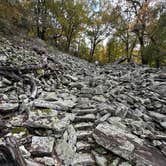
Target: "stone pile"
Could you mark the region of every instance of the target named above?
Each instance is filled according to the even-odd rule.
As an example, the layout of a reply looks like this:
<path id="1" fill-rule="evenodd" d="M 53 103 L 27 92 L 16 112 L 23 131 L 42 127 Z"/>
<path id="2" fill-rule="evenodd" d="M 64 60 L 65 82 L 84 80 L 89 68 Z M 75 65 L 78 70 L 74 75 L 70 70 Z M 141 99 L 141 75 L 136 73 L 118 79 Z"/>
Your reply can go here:
<path id="1" fill-rule="evenodd" d="M 9 78 L 4 75 L 0 75 L 0 156 L 5 152 L 1 149 L 2 144 L 4 149 L 7 139 L 12 138 L 17 141 L 18 147 L 17 151 L 22 157 L 27 166 L 42 166 L 46 165 L 51 166 L 58 166 L 62 165 L 69 166 L 129 166 L 133 165 L 142 166 L 165 166 L 166 156 L 166 70 L 150 68 L 145 66 L 111 65 L 97 66 L 75 57 L 57 51 L 46 54 L 48 61 L 46 62 L 54 68 L 59 64 L 63 68 L 57 68 L 64 71 L 59 74 L 54 73 L 46 77 L 43 73 L 48 72 L 50 68 L 45 68 L 31 72 L 26 74 L 34 80 L 37 86 L 37 93 L 35 98 L 31 98 L 31 85 L 21 81 L 16 81 Z M 3 38 L 1 41 L 0 52 L 1 62 L 3 58 L 2 67 L 9 61 L 11 66 L 33 64 L 39 65 L 43 63 L 43 58 L 34 51 L 24 48 L 16 48 L 13 43 Z M 2 162 L 2 157 L 0 157 L 0 166 Z M 15 60 L 10 61 L 11 57 Z"/>

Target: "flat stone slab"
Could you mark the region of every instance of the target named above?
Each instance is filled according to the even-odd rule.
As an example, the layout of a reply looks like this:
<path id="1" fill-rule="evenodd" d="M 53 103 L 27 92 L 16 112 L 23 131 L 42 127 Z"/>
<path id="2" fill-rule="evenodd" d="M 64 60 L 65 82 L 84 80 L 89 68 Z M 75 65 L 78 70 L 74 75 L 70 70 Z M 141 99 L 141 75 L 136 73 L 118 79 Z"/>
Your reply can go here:
<path id="1" fill-rule="evenodd" d="M 67 74 L 65 76 L 72 81 L 75 81 L 73 82 L 78 81 L 78 78 L 74 76 Z"/>
<path id="2" fill-rule="evenodd" d="M 134 144 L 130 142 L 128 138 L 133 139 L 132 137 L 135 137 L 132 135 L 127 135 L 127 134 L 124 129 L 119 128 L 116 126 L 111 125 L 107 123 L 102 123 L 97 126 L 94 132 L 93 136 L 98 144 L 102 145 L 102 146 L 116 154 L 119 155 L 127 160 L 129 160 L 135 148 Z"/>
<path id="3" fill-rule="evenodd" d="M 19 104 L 17 103 L 0 103 L 0 112 L 4 112 L 16 110 L 18 108 Z"/>
<path id="4" fill-rule="evenodd" d="M 41 99 L 43 99 L 47 101 L 57 101 L 58 99 L 57 94 L 54 92 L 42 92 L 42 94 L 38 97 Z"/>
<path id="5" fill-rule="evenodd" d="M 157 120 L 166 120 L 166 116 L 160 113 L 154 112 L 155 111 L 150 111 L 148 112 L 150 116 Z"/>
<path id="6" fill-rule="evenodd" d="M 91 122 L 95 121 L 96 117 L 94 114 L 86 114 L 88 115 L 78 116 L 75 117 L 75 121 L 82 122 Z"/>
<path id="7" fill-rule="evenodd" d="M 84 151 L 90 150 L 91 146 L 91 144 L 81 141 L 79 142 L 77 142 L 76 147 L 77 147 L 77 151 L 79 151 L 86 150 Z"/>
<path id="8" fill-rule="evenodd" d="M 162 122 L 160 124 L 166 131 L 166 121 Z"/>
<path id="9" fill-rule="evenodd" d="M 75 88 L 80 89 L 84 87 L 85 85 L 83 83 L 79 82 L 72 82 L 68 85 L 72 88 Z"/>
<path id="10" fill-rule="evenodd" d="M 31 153 L 36 156 L 47 155 L 51 155 L 51 154 L 53 150 L 54 142 L 54 138 L 52 137 L 45 137 L 33 136 L 32 139 L 31 149 Z"/>
<path id="11" fill-rule="evenodd" d="M 75 109 L 71 111 L 77 115 L 81 115 L 90 114 L 96 113 L 97 110 L 95 109 Z"/>
<path id="12" fill-rule="evenodd" d="M 89 131 L 85 130 L 87 131 L 82 130 L 81 131 L 77 131 L 76 136 L 77 134 L 77 138 L 80 140 L 81 139 L 86 139 L 90 136 L 92 135 L 92 131 Z"/>
<path id="13" fill-rule="evenodd" d="M 63 138 L 59 140 L 57 140 L 55 150 L 57 154 L 59 159 L 65 164 L 63 165 L 71 165 L 72 162 L 75 156 L 76 150 L 76 139 L 77 141 L 75 130 L 71 124 L 65 132 L 64 131 Z"/>
<path id="14" fill-rule="evenodd" d="M 105 97 L 101 95 L 99 96 L 94 96 L 92 99 L 99 102 L 103 102 L 103 103 L 107 101 Z"/>
<path id="15" fill-rule="evenodd" d="M 109 150 L 115 154 L 125 159 L 126 160 L 134 162 L 132 163 L 134 164 L 158 166 L 164 166 L 166 161 L 166 157 L 157 149 L 153 147 L 152 147 L 146 143 L 146 146 L 143 141 L 143 140 L 132 134 L 128 130 L 123 127 L 123 128 L 118 124 L 113 124 L 115 123 L 110 124 L 106 122 L 105 123 L 99 124 L 96 128 L 93 135 L 94 138 L 98 144 Z"/>
<path id="16" fill-rule="evenodd" d="M 57 103 L 52 101 L 52 102 L 47 101 L 39 99 L 37 99 L 34 101 L 34 105 L 35 107 L 44 108 L 48 108 L 58 110 L 65 110 L 68 108 L 66 107 L 62 107 L 59 105 L 57 105 Z"/>
<path id="17" fill-rule="evenodd" d="M 55 148 L 57 155 L 58 153 L 58 157 L 66 164 L 64 165 L 71 164 L 73 160 L 75 155 L 75 151 L 70 144 L 65 141 L 61 141 L 57 143 L 56 144 L 56 150 Z"/>
<path id="18" fill-rule="evenodd" d="M 80 122 L 82 123 L 78 123 L 74 125 L 75 128 L 81 130 L 81 129 L 92 128 L 93 127 L 93 123 L 89 122 Z"/>
<path id="19" fill-rule="evenodd" d="M 43 108 L 47 108 L 59 110 L 65 110 L 65 111 L 69 109 L 74 107 L 76 104 L 76 102 L 72 100 L 66 100 L 60 99 L 57 101 L 50 101 L 52 102 L 39 99 L 36 99 L 34 102 L 34 106 L 37 107 Z"/>
<path id="20" fill-rule="evenodd" d="M 99 154 L 94 151 L 92 151 L 93 154 L 96 162 L 98 165 L 99 166 L 104 166 L 108 165 L 108 162 L 106 158 L 100 154 Z"/>
<path id="21" fill-rule="evenodd" d="M 158 93 L 162 96 L 166 97 L 166 84 L 159 84 L 154 86 L 151 88 L 155 90 L 154 91 Z"/>
<path id="22" fill-rule="evenodd" d="M 79 153 L 81 154 L 76 154 L 76 156 L 74 160 L 73 161 L 72 166 L 81 166 L 86 165 L 84 166 L 88 165 L 86 166 L 95 165 L 95 162 L 91 155 L 92 154 L 84 153 Z"/>
<path id="23" fill-rule="evenodd" d="M 29 117 L 27 121 L 25 121 L 24 125 L 33 128 L 40 128 L 51 129 L 57 132 L 62 132 L 67 128 L 70 123 L 70 122 L 74 120 L 75 115 L 70 113 L 63 113 L 55 110 L 49 109 L 34 109 L 36 110 L 31 110 L 29 113 Z"/>

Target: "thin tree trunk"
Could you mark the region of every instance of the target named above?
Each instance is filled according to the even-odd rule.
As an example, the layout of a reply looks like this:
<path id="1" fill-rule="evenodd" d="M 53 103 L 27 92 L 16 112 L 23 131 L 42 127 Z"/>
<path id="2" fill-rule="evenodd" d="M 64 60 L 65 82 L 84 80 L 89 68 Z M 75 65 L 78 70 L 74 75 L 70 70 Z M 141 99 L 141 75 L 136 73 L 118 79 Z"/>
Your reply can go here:
<path id="1" fill-rule="evenodd" d="M 142 64 L 147 65 L 148 64 L 148 60 L 147 59 L 144 55 L 144 51 L 143 53 L 144 49 L 144 40 L 143 36 L 139 36 L 140 47 L 140 51 L 141 55 Z"/>
<path id="2" fill-rule="evenodd" d="M 36 27 L 37 33 L 37 37 L 40 37 L 40 33 L 39 22 L 39 2 L 40 4 L 39 0 L 37 1 L 36 14 Z"/>
<path id="3" fill-rule="evenodd" d="M 90 50 L 89 58 L 90 62 L 94 59 L 93 58 L 95 51 L 96 46 L 95 41 L 94 41 Z"/>
<path id="4" fill-rule="evenodd" d="M 67 37 L 66 46 L 66 51 L 69 52 L 71 43 L 72 37 L 74 30 L 74 26 L 72 25 L 70 25 L 70 29 L 69 29 L 66 39 Z"/>
<path id="5" fill-rule="evenodd" d="M 41 32 L 40 33 L 40 38 L 43 40 L 45 40 L 45 35 L 46 29 L 47 28 L 43 27 Z"/>
<path id="6" fill-rule="evenodd" d="M 126 47 L 126 51 L 127 61 L 130 62 L 129 51 L 129 34 L 127 30 L 127 36 Z"/>
<path id="7" fill-rule="evenodd" d="M 127 40 L 126 45 L 126 50 L 125 48 L 126 53 L 127 61 L 130 62 L 129 51 L 129 44 Z"/>
<path id="8" fill-rule="evenodd" d="M 71 38 L 70 35 L 67 39 L 66 46 L 66 51 L 69 52 L 71 43 Z"/>

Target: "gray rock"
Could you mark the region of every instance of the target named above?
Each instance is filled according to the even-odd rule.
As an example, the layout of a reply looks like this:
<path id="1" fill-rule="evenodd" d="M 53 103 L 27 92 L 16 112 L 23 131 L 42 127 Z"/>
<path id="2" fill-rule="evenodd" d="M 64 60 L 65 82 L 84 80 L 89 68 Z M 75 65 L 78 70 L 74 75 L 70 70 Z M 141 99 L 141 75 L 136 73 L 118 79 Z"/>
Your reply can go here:
<path id="1" fill-rule="evenodd" d="M 92 128 L 94 124 L 91 122 L 81 122 L 76 124 L 75 123 L 74 128 L 79 129 L 83 129 Z"/>
<path id="2" fill-rule="evenodd" d="M 164 122 L 160 122 L 160 124 L 165 130 L 166 128 L 166 121 Z"/>
<path id="3" fill-rule="evenodd" d="M 166 116 L 163 114 L 152 111 L 149 111 L 149 115 L 153 118 L 159 120 L 166 120 Z"/>
<path id="4" fill-rule="evenodd" d="M 14 111 L 18 109 L 19 104 L 17 103 L 0 103 L 0 111 L 3 112 Z"/>
<path id="5" fill-rule="evenodd" d="M 54 92 L 44 92 L 38 97 L 47 101 L 57 101 L 58 99 L 57 94 Z"/>
<path id="6" fill-rule="evenodd" d="M 44 157 L 44 161 L 45 165 L 50 166 L 52 166 L 56 164 L 55 161 L 56 160 L 50 157 Z"/>
<path id="7" fill-rule="evenodd" d="M 119 157 L 115 159 L 115 161 L 114 159 L 110 165 L 111 166 L 118 166 L 120 161 L 120 158 Z"/>
<path id="8" fill-rule="evenodd" d="M 56 144 L 56 148 L 55 149 L 57 153 L 57 154 L 61 161 L 63 161 L 66 166 L 72 165 L 70 164 L 72 163 L 74 158 L 75 158 L 76 149 L 71 145 L 67 142 L 66 141 L 65 139 L 61 139 L 63 140 L 59 140 Z"/>
<path id="9" fill-rule="evenodd" d="M 83 94 L 87 95 L 88 94 L 92 94 L 90 95 L 94 94 L 94 89 L 85 87 L 83 88 L 82 88 L 80 93 Z"/>
<path id="10" fill-rule="evenodd" d="M 166 84 L 159 84 L 152 87 L 152 89 L 156 90 L 154 91 L 160 94 L 162 96 L 166 97 Z"/>
<path id="11" fill-rule="evenodd" d="M 96 113 L 97 110 L 95 109 L 74 109 L 71 111 L 77 115 L 81 115 L 92 114 Z"/>
<path id="12" fill-rule="evenodd" d="M 29 113 L 29 117 L 27 121 L 25 121 L 24 125 L 25 125 L 32 128 L 40 128 L 51 129 L 57 132 L 62 133 L 74 119 L 76 117 L 73 114 L 69 113 L 59 113 L 58 111 L 50 109 L 34 109 L 36 110 L 31 110 Z"/>
<path id="13" fill-rule="evenodd" d="M 8 127 L 21 126 L 22 126 L 25 118 L 25 115 L 15 115 L 17 116 L 13 116 L 7 124 Z"/>
<path id="14" fill-rule="evenodd" d="M 135 137 L 134 135 L 128 133 L 127 134 L 125 130 L 115 125 L 111 125 L 107 123 L 102 123 L 104 124 L 99 124 L 96 128 L 94 132 L 93 136 L 98 144 L 101 145 L 107 149 L 120 156 L 126 159 L 127 160 L 129 160 L 131 156 L 134 151 L 135 147 L 133 143 L 128 140 L 130 139 L 134 141 Z M 140 142 L 142 141 L 140 140 L 139 140 Z"/>
<path id="15" fill-rule="evenodd" d="M 72 88 L 76 88 L 80 90 L 81 90 L 81 87 L 82 89 L 85 85 L 83 83 L 79 82 L 72 82 L 68 85 Z"/>
<path id="16" fill-rule="evenodd" d="M 137 166 L 147 165 L 158 166 L 164 166 L 166 161 L 166 159 L 164 155 L 159 151 L 155 148 L 151 146 L 144 146 L 142 147 L 138 147 L 135 151 L 134 156 L 134 160 Z"/>
<path id="17" fill-rule="evenodd" d="M 124 162 L 119 165 L 120 166 L 133 166 L 127 162 Z"/>
<path id="18" fill-rule="evenodd" d="M 71 81 L 78 81 L 78 78 L 74 76 L 68 74 L 64 76 L 67 77 L 69 79 L 71 79 Z"/>
<path id="19" fill-rule="evenodd" d="M 75 106 L 76 104 L 76 102 L 72 100 L 67 100 L 59 99 L 58 101 L 50 102 L 42 100 L 41 100 L 38 99 L 34 101 L 34 105 L 35 107 L 46 108 L 61 110 L 67 110 Z"/>
<path id="20" fill-rule="evenodd" d="M 91 136 L 93 132 L 91 131 L 85 130 L 87 131 L 81 130 L 82 131 L 77 131 L 76 135 L 77 133 L 77 139 L 79 140 L 81 140 L 79 139 L 84 140 Z"/>
<path id="21" fill-rule="evenodd" d="M 103 122 L 107 120 L 111 115 L 112 114 L 108 113 L 106 114 L 99 119 L 100 122 Z"/>
<path id="22" fill-rule="evenodd" d="M 103 102 L 103 103 L 107 101 L 107 100 L 104 96 L 100 95 L 98 96 L 94 96 L 92 99 L 99 102 Z"/>
<path id="23" fill-rule="evenodd" d="M 108 161 L 107 160 L 104 156 L 100 155 L 94 151 L 92 152 L 95 158 L 95 160 L 98 165 L 99 166 L 107 166 L 108 165 Z"/>
<path id="24" fill-rule="evenodd" d="M 43 166 L 43 165 L 38 163 L 31 159 L 25 159 L 27 166 Z"/>
<path id="25" fill-rule="evenodd" d="M 43 137 L 33 136 L 32 139 L 31 149 L 31 153 L 36 156 L 45 155 L 51 155 L 51 154 L 53 150 L 54 142 L 54 138 L 52 137 Z"/>
<path id="26" fill-rule="evenodd" d="M 74 102 L 77 102 L 77 97 L 74 95 L 69 93 L 70 93 L 73 92 L 71 91 L 70 93 L 69 92 L 64 93 L 63 91 L 59 91 L 57 95 L 58 96 L 58 98 L 61 98 L 62 100 L 67 101 L 70 100 Z M 59 100 L 61 100 L 59 99 Z"/>
<path id="27" fill-rule="evenodd" d="M 4 84 L 11 85 L 13 83 L 11 81 L 5 78 L 3 78 L 2 81 Z"/>
<path id="28" fill-rule="evenodd" d="M 98 95 L 102 95 L 104 92 L 103 91 L 103 87 L 104 86 L 100 85 L 96 87 L 94 93 L 94 94 Z"/>
<path id="29" fill-rule="evenodd" d="M 145 145 L 143 144 L 143 140 L 132 134 L 128 131 L 116 125 L 111 125 L 107 123 L 103 123 L 98 125 L 95 130 L 93 136 L 95 138 L 96 142 L 112 152 L 125 159 L 133 162 L 133 163 L 145 165 L 155 165 L 159 166 L 162 165 L 164 166 L 165 161 L 166 163 L 166 158 L 163 156 L 161 152 L 149 145 Z"/>
<path id="30" fill-rule="evenodd" d="M 89 151 L 91 147 L 91 144 L 88 143 L 84 141 L 79 141 L 81 142 L 77 142 L 76 147 L 77 147 L 77 151 Z"/>
<path id="31" fill-rule="evenodd" d="M 87 115 L 78 116 L 78 114 L 75 118 L 75 121 L 82 122 L 87 122 L 85 121 L 90 122 L 91 122 L 95 121 L 96 117 L 94 114 L 85 114 Z"/>
<path id="32" fill-rule="evenodd" d="M 55 149 L 58 155 L 58 156 L 62 162 L 66 165 L 71 165 L 72 162 L 75 156 L 76 150 L 76 143 L 77 139 L 76 132 L 73 126 L 71 124 L 65 132 L 64 131 L 63 138 L 59 140 L 56 144 L 56 148 Z"/>
<path id="33" fill-rule="evenodd" d="M 95 163 L 95 161 L 93 159 L 91 154 L 83 153 L 79 153 L 81 154 L 77 154 L 74 159 L 72 163 L 72 166 L 76 166 L 87 165 L 94 165 Z"/>
<path id="34" fill-rule="evenodd" d="M 67 107 L 63 107 L 59 105 L 58 106 L 56 102 L 50 102 L 42 100 L 37 99 L 37 100 L 34 101 L 34 105 L 35 107 L 44 108 L 48 108 L 58 110 L 67 110 L 68 108 Z"/>
<path id="35" fill-rule="evenodd" d="M 164 73 L 160 73 L 159 76 L 160 79 L 166 79 L 166 74 Z"/>
<path id="36" fill-rule="evenodd" d="M 111 112 L 115 113 L 115 108 L 111 105 L 105 103 L 101 103 L 97 105 L 98 111 L 104 111 L 105 110 L 111 113 L 113 113 Z"/>
<path id="37" fill-rule="evenodd" d="M 21 152 L 24 158 L 29 158 L 31 155 L 31 153 L 26 149 L 25 148 L 23 145 L 19 147 L 19 149 Z"/>
<path id="38" fill-rule="evenodd" d="M 77 139 L 76 132 L 73 126 L 74 125 L 69 125 L 67 129 L 67 132 L 66 130 L 63 136 L 63 138 L 67 143 L 68 141 L 69 146 L 70 145 L 74 150 L 76 145 Z"/>

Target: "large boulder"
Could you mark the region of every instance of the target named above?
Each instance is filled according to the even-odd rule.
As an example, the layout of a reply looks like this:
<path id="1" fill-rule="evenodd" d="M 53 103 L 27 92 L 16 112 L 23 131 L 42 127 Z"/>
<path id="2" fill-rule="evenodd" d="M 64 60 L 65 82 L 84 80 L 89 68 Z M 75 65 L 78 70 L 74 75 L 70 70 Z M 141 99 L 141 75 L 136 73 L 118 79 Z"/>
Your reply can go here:
<path id="1" fill-rule="evenodd" d="M 147 144 L 141 139 L 130 132 L 126 126 L 120 122 L 110 124 L 106 122 L 105 122 L 98 125 L 95 130 L 93 136 L 97 143 L 117 155 L 125 159 L 126 160 L 130 161 L 134 164 L 141 165 L 163 166 L 165 165 L 166 159 L 164 155 L 157 149 Z"/>

